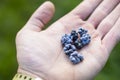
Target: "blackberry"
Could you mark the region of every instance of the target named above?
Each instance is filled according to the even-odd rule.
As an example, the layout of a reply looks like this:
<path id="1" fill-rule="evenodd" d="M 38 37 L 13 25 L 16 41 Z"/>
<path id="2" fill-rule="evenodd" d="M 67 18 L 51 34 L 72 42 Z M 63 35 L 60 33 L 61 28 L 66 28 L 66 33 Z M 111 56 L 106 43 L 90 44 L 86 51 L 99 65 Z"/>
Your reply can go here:
<path id="1" fill-rule="evenodd" d="M 78 38 L 78 33 L 74 30 L 72 30 L 71 33 L 71 37 L 73 41 L 77 40 Z"/>
<path id="2" fill-rule="evenodd" d="M 67 50 L 68 51 L 64 51 L 66 55 L 70 55 L 69 51 Z"/>
<path id="3" fill-rule="evenodd" d="M 84 46 L 90 43 L 91 39 L 91 38 L 89 34 L 83 34 L 81 38 L 80 39 L 83 46 L 84 44 Z"/>
<path id="4" fill-rule="evenodd" d="M 77 56 L 78 52 L 76 51 L 75 51 L 70 55 L 73 56 Z"/>
<path id="5" fill-rule="evenodd" d="M 68 49 L 66 50 L 70 49 L 71 45 L 72 44 L 66 44 L 64 48 Z"/>
<path id="6" fill-rule="evenodd" d="M 74 46 L 75 45 L 77 49 L 80 49 L 84 46 L 80 43 L 82 42 L 78 39 L 74 42 Z"/>
<path id="7" fill-rule="evenodd" d="M 62 49 L 65 51 L 69 50 L 65 47 Z"/>
<path id="8" fill-rule="evenodd" d="M 75 29 L 74 31 L 73 29 L 71 32 L 71 35 L 75 35 L 76 33 Z"/>
<path id="9" fill-rule="evenodd" d="M 74 51 L 76 51 L 76 49 L 75 45 L 71 45 L 71 49 Z"/>
<path id="10" fill-rule="evenodd" d="M 65 52 L 66 55 L 70 56 L 74 51 L 71 49 L 67 50 Z"/>
<path id="11" fill-rule="evenodd" d="M 85 60 L 84 59 L 82 55 L 81 54 L 77 54 L 77 56 L 80 60 L 81 61 Z"/>
<path id="12" fill-rule="evenodd" d="M 66 35 L 62 36 L 61 42 L 64 47 L 65 45 L 66 44 L 71 44 L 73 42 L 70 35 L 68 34 L 64 34 Z"/>
<path id="13" fill-rule="evenodd" d="M 72 63 L 74 64 L 78 64 L 80 61 L 80 59 L 76 57 L 70 56 L 69 58 Z"/>
<path id="14" fill-rule="evenodd" d="M 76 47 L 73 45 L 71 44 L 67 44 L 63 47 L 68 50 L 71 49 L 73 49 L 74 52 L 76 50 Z"/>
<path id="15" fill-rule="evenodd" d="M 74 51 L 70 56 L 70 57 L 74 57 L 75 58 L 75 62 L 74 60 L 73 64 L 77 64 L 77 63 L 81 62 L 81 60 L 78 56 L 79 53 L 76 51 Z M 71 59 L 71 61 L 72 61 L 72 60 Z"/>
<path id="16" fill-rule="evenodd" d="M 70 56 L 70 54 L 74 52 L 75 50 L 76 52 L 76 47 L 74 45 L 70 44 L 66 44 L 63 49 L 64 49 L 65 54 L 69 56 Z"/>
<path id="17" fill-rule="evenodd" d="M 77 56 L 75 57 L 76 59 L 77 64 L 81 62 L 81 61 Z"/>
<path id="18" fill-rule="evenodd" d="M 84 33 L 85 35 L 88 31 L 82 28 L 79 28 L 78 32 L 80 35 L 81 37 Z"/>
<path id="19" fill-rule="evenodd" d="M 76 58 L 72 56 L 69 57 L 70 61 L 74 64 L 77 64 Z"/>

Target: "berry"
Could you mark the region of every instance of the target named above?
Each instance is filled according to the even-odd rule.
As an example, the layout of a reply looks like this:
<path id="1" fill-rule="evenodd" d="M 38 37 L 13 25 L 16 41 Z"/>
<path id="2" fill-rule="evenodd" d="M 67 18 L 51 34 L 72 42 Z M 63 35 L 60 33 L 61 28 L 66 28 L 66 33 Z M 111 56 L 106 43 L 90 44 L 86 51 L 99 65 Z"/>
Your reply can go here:
<path id="1" fill-rule="evenodd" d="M 75 29 L 74 31 L 73 29 L 71 32 L 71 35 L 75 35 L 76 33 Z"/>
<path id="2" fill-rule="evenodd" d="M 80 62 L 81 60 L 78 56 L 79 53 L 76 51 L 74 51 L 70 56 L 70 57 L 74 57 L 75 59 L 75 61 L 71 61 L 74 63 L 72 64 L 76 64 Z"/>
<path id="3" fill-rule="evenodd" d="M 88 31 L 82 28 L 79 28 L 78 32 L 80 35 L 81 37 L 84 33 L 85 35 Z"/>
<path id="4" fill-rule="evenodd" d="M 78 58 L 71 56 L 69 57 L 70 61 L 74 64 L 78 64 L 80 62 L 79 58 Z"/>
<path id="5" fill-rule="evenodd" d="M 70 55 L 69 51 L 67 50 L 68 51 L 64 51 L 66 55 Z"/>
<path id="6" fill-rule="evenodd" d="M 71 39 L 74 41 L 78 39 L 78 33 L 74 30 L 72 30 L 71 33 Z"/>
<path id="7" fill-rule="evenodd" d="M 65 47 L 67 50 L 70 48 L 71 44 L 66 44 Z"/>
<path id="8" fill-rule="evenodd" d="M 77 56 L 78 52 L 76 51 L 74 51 L 71 55 L 71 56 L 75 56 L 73 57 Z"/>
<path id="9" fill-rule="evenodd" d="M 80 39 L 83 46 L 84 44 L 84 46 L 90 43 L 91 39 L 91 38 L 89 34 L 83 34 L 81 38 Z"/>
<path id="10" fill-rule="evenodd" d="M 67 50 L 65 52 L 66 55 L 70 56 L 74 51 L 71 49 Z"/>
<path id="11" fill-rule="evenodd" d="M 77 62 L 75 58 L 76 57 L 71 56 L 69 57 L 70 61 L 74 64 L 77 64 Z"/>
<path id="12" fill-rule="evenodd" d="M 69 50 L 65 47 L 62 49 L 65 51 Z"/>
<path id="13" fill-rule="evenodd" d="M 77 39 L 74 43 L 74 45 L 75 45 L 77 49 L 81 49 L 83 46 L 81 43 L 81 41 Z"/>
<path id="14" fill-rule="evenodd" d="M 76 46 L 77 49 L 80 49 L 84 46 L 80 43 L 78 43 Z"/>
<path id="15" fill-rule="evenodd" d="M 80 41 L 78 38 L 74 43 L 74 45 L 76 45 L 81 42 Z"/>
<path id="16" fill-rule="evenodd" d="M 68 34 L 66 34 L 62 36 L 61 42 L 64 47 L 65 45 L 66 44 L 71 44 L 72 42 L 71 36 Z"/>
<path id="17" fill-rule="evenodd" d="M 82 55 L 81 54 L 77 54 L 77 56 L 80 60 L 81 61 L 85 60 L 84 59 Z"/>
<path id="18" fill-rule="evenodd" d="M 70 44 L 66 44 L 64 48 L 68 50 L 71 49 L 74 51 L 76 50 L 76 47 L 74 45 Z"/>
<path id="19" fill-rule="evenodd" d="M 71 49 L 74 51 L 76 51 L 76 49 L 75 45 L 71 45 Z"/>
<path id="20" fill-rule="evenodd" d="M 66 42 L 66 44 L 71 44 L 73 42 L 72 39 L 68 39 Z"/>
<path id="21" fill-rule="evenodd" d="M 76 56 L 75 59 L 76 57 L 76 62 L 79 63 L 81 62 L 79 58 Z"/>
<path id="22" fill-rule="evenodd" d="M 76 52 L 76 47 L 74 45 L 70 44 L 66 44 L 63 49 L 64 49 L 65 54 L 69 56 L 70 56 L 70 54 L 74 52 L 75 50 Z"/>

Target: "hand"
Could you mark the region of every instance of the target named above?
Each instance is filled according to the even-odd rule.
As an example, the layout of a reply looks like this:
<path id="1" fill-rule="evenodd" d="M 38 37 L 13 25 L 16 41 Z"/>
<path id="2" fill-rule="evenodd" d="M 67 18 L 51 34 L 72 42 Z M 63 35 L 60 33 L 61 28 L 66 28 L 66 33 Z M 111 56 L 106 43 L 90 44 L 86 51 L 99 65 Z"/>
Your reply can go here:
<path id="1" fill-rule="evenodd" d="M 17 53 L 17 57 L 19 65 L 19 67 L 18 72 L 25 73 L 40 77 L 41 78 L 45 80 L 92 80 L 104 66 L 109 56 L 111 51 L 116 44 L 120 39 L 120 0 L 85 0 L 69 13 L 54 23 L 45 30 L 42 30 L 42 29 L 52 17 L 54 13 L 54 7 L 52 3 L 50 2 L 46 2 L 39 8 L 37 10 L 32 16 L 25 26 L 18 32 L 16 39 Z M 63 34 L 72 32 L 71 31 L 72 29 L 76 30 L 81 26 L 89 31 L 87 32 L 91 35 L 92 39 L 90 44 L 79 51 L 81 52 L 84 57 L 84 61 L 76 65 L 73 65 L 65 55 L 60 41 Z"/>

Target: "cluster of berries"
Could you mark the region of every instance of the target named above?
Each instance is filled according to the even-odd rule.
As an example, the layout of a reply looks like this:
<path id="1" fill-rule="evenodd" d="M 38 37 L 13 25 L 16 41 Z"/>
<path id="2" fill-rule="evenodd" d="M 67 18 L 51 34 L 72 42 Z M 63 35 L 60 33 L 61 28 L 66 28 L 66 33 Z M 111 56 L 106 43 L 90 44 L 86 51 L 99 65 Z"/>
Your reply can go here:
<path id="1" fill-rule="evenodd" d="M 69 57 L 70 61 L 74 64 L 77 64 L 83 61 L 84 57 L 83 59 L 83 56 L 79 53 L 76 51 L 79 50 L 90 43 L 91 39 L 90 34 L 89 36 L 88 31 L 82 28 L 78 29 L 78 31 L 72 30 L 70 34 L 66 34 L 62 36 L 61 42 L 64 48 L 63 47 L 65 54 Z"/>

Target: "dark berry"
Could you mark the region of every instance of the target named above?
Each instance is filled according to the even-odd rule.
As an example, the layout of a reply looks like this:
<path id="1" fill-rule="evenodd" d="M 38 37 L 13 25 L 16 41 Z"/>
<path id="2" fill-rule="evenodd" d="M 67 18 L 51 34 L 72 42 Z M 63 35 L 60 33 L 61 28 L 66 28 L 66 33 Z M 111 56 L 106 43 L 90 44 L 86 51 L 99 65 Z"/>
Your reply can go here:
<path id="1" fill-rule="evenodd" d="M 75 64 L 77 64 L 82 61 L 80 59 L 78 56 L 79 53 L 76 51 L 74 51 L 70 56 L 70 57 L 74 57 L 75 59 L 76 60 L 72 63 Z"/>
<path id="2" fill-rule="evenodd" d="M 76 49 L 75 45 L 71 45 L 71 49 L 74 51 L 76 51 Z"/>
<path id="3" fill-rule="evenodd" d="M 78 32 L 81 36 L 83 33 L 81 29 L 79 29 Z"/>
<path id="4" fill-rule="evenodd" d="M 72 44 L 73 40 L 72 42 L 72 39 L 68 39 L 65 43 L 66 44 Z"/>
<path id="5" fill-rule="evenodd" d="M 64 47 L 65 45 L 66 44 L 71 44 L 72 42 L 71 36 L 68 34 L 64 34 L 66 35 L 62 36 L 61 42 Z"/>
<path id="6" fill-rule="evenodd" d="M 69 50 L 65 47 L 62 49 L 65 51 Z"/>
<path id="7" fill-rule="evenodd" d="M 79 43 L 81 42 L 78 38 L 74 43 L 75 46 Z"/>
<path id="8" fill-rule="evenodd" d="M 65 48 L 67 48 L 67 50 L 70 48 L 71 44 L 67 44 L 66 43 Z"/>
<path id="9" fill-rule="evenodd" d="M 69 56 L 74 52 L 72 49 L 68 49 L 70 50 L 65 51 L 65 54 Z"/>
<path id="10" fill-rule="evenodd" d="M 68 50 L 70 54 L 74 52 L 73 49 L 70 49 Z"/>
<path id="11" fill-rule="evenodd" d="M 75 47 L 78 49 L 80 49 L 84 46 L 80 43 L 77 43 L 79 44 Z"/>
<path id="12" fill-rule="evenodd" d="M 75 55 L 76 62 L 79 63 L 82 61 L 76 56 Z"/>
<path id="13" fill-rule="evenodd" d="M 71 56 L 69 58 L 72 63 L 74 64 L 78 64 L 79 63 L 77 59 L 75 57 Z"/>
<path id="14" fill-rule="evenodd" d="M 84 33 L 85 35 L 88 31 L 82 28 L 79 28 L 78 32 L 80 35 L 81 37 Z"/>
<path id="15" fill-rule="evenodd" d="M 76 51 L 75 51 L 70 55 L 73 56 L 77 56 L 78 52 Z"/>
<path id="16" fill-rule="evenodd" d="M 68 50 L 66 51 L 65 52 L 66 55 L 70 55 L 69 51 Z"/>
<path id="17" fill-rule="evenodd" d="M 71 35 L 75 35 L 76 33 L 75 29 L 74 31 L 73 29 L 71 32 Z"/>
<path id="18" fill-rule="evenodd" d="M 71 39 L 74 41 L 78 39 L 78 33 L 74 30 L 72 30 L 71 35 Z"/>
<path id="19" fill-rule="evenodd" d="M 83 46 L 84 44 L 84 46 L 90 43 L 91 39 L 92 38 L 88 35 L 90 34 L 83 34 L 81 38 L 80 39 Z"/>
<path id="20" fill-rule="evenodd" d="M 77 54 L 77 56 L 80 60 L 81 61 L 85 60 L 84 59 L 82 55 L 81 54 Z"/>
<path id="21" fill-rule="evenodd" d="M 77 49 L 80 49 L 84 46 L 82 45 L 80 40 L 76 40 L 74 43 L 74 45 L 75 45 Z"/>
<path id="22" fill-rule="evenodd" d="M 69 56 L 70 56 L 70 54 L 74 52 L 76 49 L 76 47 L 75 46 L 70 44 L 66 44 L 64 48 L 65 54 Z"/>

